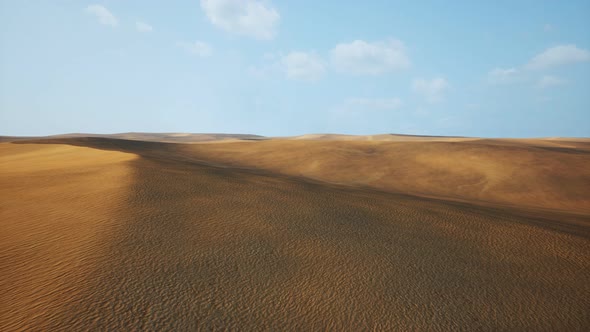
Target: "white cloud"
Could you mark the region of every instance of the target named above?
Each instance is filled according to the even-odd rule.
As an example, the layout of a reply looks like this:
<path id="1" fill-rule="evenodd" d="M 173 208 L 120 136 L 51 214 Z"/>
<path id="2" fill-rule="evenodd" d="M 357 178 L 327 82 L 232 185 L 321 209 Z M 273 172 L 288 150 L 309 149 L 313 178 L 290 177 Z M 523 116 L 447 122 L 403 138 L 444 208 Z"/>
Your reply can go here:
<path id="1" fill-rule="evenodd" d="M 404 69 L 410 67 L 410 60 L 406 54 L 405 47 L 401 41 L 393 40 L 374 42 L 367 42 L 359 39 L 349 43 L 341 43 L 335 46 L 331 51 L 331 61 L 336 70 L 356 74 L 363 74 L 376 75 L 395 70 Z"/>
<path id="2" fill-rule="evenodd" d="M 590 61 L 590 52 L 587 50 L 581 49 L 574 45 L 561 45 L 549 48 L 532 58 L 525 67 L 529 69 L 537 70 L 542 69 L 581 62 L 585 62 Z"/>
<path id="3" fill-rule="evenodd" d="M 566 81 L 557 77 L 553 76 L 546 75 L 541 78 L 537 83 L 537 87 L 544 88 L 562 85 L 567 83 Z"/>
<path id="4" fill-rule="evenodd" d="M 184 49 L 190 53 L 197 56 L 203 57 L 207 57 L 211 55 L 213 51 L 211 47 L 207 43 L 200 41 L 196 41 L 194 42 L 179 42 L 178 41 L 177 46 Z"/>
<path id="5" fill-rule="evenodd" d="M 277 33 L 277 28 L 280 18 L 280 16 L 277 10 L 269 6 L 264 2 L 253 0 L 201 0 L 201 7 L 205 12 L 208 18 L 212 24 L 229 32 L 236 34 L 243 35 L 259 39 L 272 39 Z"/>
<path id="6" fill-rule="evenodd" d="M 87 12 L 92 14 L 96 16 L 101 24 L 106 25 L 108 25 L 114 27 L 118 25 L 118 21 L 114 15 L 107 9 L 103 6 L 95 4 L 87 6 L 86 11 Z"/>
<path id="7" fill-rule="evenodd" d="M 346 109 L 363 110 L 394 110 L 399 108 L 403 104 L 399 98 L 350 98 L 345 101 Z"/>
<path id="8" fill-rule="evenodd" d="M 513 82 L 518 78 L 519 70 L 515 68 L 495 68 L 488 73 L 488 81 L 494 84 L 509 83 Z"/>
<path id="9" fill-rule="evenodd" d="M 251 75 L 258 78 L 266 79 L 283 74 L 288 79 L 298 80 L 315 81 L 320 79 L 326 72 L 326 67 L 323 60 L 314 52 L 307 52 L 295 51 L 285 55 L 281 52 L 273 53 L 267 53 L 263 55 L 264 64 L 254 66 L 250 66 L 246 71 Z"/>
<path id="10" fill-rule="evenodd" d="M 442 78 L 434 78 L 430 80 L 426 79 L 416 79 L 413 81 L 412 88 L 414 92 L 419 94 L 425 97 L 428 102 L 433 103 L 439 102 L 443 100 L 445 92 L 450 88 L 450 85 L 446 79 Z"/>
<path id="11" fill-rule="evenodd" d="M 136 23 L 136 27 L 137 31 L 142 32 L 149 32 L 153 31 L 153 27 L 145 22 L 137 21 Z"/>
<path id="12" fill-rule="evenodd" d="M 282 57 L 281 64 L 286 74 L 289 79 L 298 79 L 311 81 L 320 79 L 325 72 L 325 67 L 320 58 L 315 53 L 297 52 L 292 52 L 287 55 Z"/>

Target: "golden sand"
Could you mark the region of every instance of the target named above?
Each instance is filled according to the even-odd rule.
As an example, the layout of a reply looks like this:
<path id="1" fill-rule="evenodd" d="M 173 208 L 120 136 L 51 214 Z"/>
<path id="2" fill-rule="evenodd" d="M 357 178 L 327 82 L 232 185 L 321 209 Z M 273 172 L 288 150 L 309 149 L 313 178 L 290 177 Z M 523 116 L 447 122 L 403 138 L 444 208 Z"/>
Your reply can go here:
<path id="1" fill-rule="evenodd" d="M 588 329 L 590 250 L 588 195 L 583 186 L 588 177 L 580 165 L 589 161 L 587 155 L 506 144 L 492 148 L 490 144 L 417 142 L 407 146 L 396 142 L 338 142 L 274 141 L 196 145 L 150 143 L 103 139 L 63 139 L 68 145 L 0 143 L 0 304 L 0 330 L 242 330 L 532 330 L 579 331 Z M 403 190 L 461 198 L 462 203 L 403 194 Z M 520 193 L 509 185 L 525 187 L 531 194 Z M 535 177 L 540 179 L 538 184 L 525 183 Z M 538 209 L 537 199 L 549 208 Z"/>

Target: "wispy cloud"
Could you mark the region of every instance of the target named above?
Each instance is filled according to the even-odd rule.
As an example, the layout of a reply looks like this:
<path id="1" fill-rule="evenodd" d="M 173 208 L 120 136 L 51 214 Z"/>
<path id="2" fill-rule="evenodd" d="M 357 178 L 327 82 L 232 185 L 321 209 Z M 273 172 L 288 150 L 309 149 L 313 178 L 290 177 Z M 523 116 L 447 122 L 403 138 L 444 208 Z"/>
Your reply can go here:
<path id="1" fill-rule="evenodd" d="M 206 43 L 201 41 L 195 41 L 191 42 L 181 41 L 182 42 L 177 42 L 177 46 L 185 50 L 191 54 L 194 55 L 202 57 L 207 57 L 212 55 L 213 51 L 212 47 Z"/>
<path id="2" fill-rule="evenodd" d="M 495 68 L 488 72 L 487 77 L 489 83 L 496 84 L 502 84 L 520 82 L 526 81 L 531 82 L 535 82 L 534 73 L 545 71 L 552 68 L 584 62 L 590 62 L 590 51 L 578 47 L 570 44 L 571 45 L 560 45 L 548 48 L 542 52 L 536 55 L 523 65 L 517 67 L 505 68 Z M 542 88 L 559 85 L 562 85 L 567 82 L 554 76 L 545 75 L 536 81 L 535 85 Z"/>
<path id="3" fill-rule="evenodd" d="M 488 82 L 493 84 L 497 84 L 512 83 L 516 81 L 520 72 L 517 68 L 495 68 L 488 73 Z"/>
<path id="4" fill-rule="evenodd" d="M 248 67 L 248 73 L 255 77 L 265 79 L 283 76 L 291 80 L 316 81 L 322 78 L 327 71 L 326 65 L 320 56 L 313 51 L 308 52 L 298 51 L 295 51 L 285 54 L 281 52 L 273 53 L 265 53 L 262 58 L 264 60 L 262 64 Z"/>
<path id="5" fill-rule="evenodd" d="M 244 0 L 200 0 L 201 7 L 212 24 L 231 33 L 252 37 L 257 39 L 266 40 L 272 39 L 276 36 L 280 19 L 280 15 L 276 9 L 270 6 L 268 1 Z"/>
<path id="6" fill-rule="evenodd" d="M 590 61 L 590 51 L 579 48 L 575 45 L 561 45 L 549 48 L 535 56 L 525 65 L 525 68 L 533 70 L 540 70 L 560 66 L 582 62 L 586 62 Z"/>
<path id="7" fill-rule="evenodd" d="M 545 24 L 543 28 L 545 32 L 550 32 L 555 30 L 555 28 L 552 24 L 546 23 L 548 24 Z"/>
<path id="8" fill-rule="evenodd" d="M 118 20 L 108 9 L 103 6 L 95 4 L 87 6 L 86 11 L 87 12 L 95 16 L 101 24 L 110 26 L 115 27 L 118 25 Z"/>
<path id="9" fill-rule="evenodd" d="M 392 39 L 387 41 L 369 42 L 361 40 L 356 40 L 349 43 L 341 43 L 335 46 L 331 51 L 331 63 L 337 71 L 346 72 L 354 74 L 364 74 L 373 75 L 382 74 L 386 72 L 408 68 L 411 64 L 406 52 L 404 44 L 398 40 Z"/>
<path id="10" fill-rule="evenodd" d="M 313 52 L 292 52 L 281 58 L 281 63 L 288 79 L 295 79 L 313 81 L 320 79 L 325 74 L 325 67 L 321 59 Z"/>
<path id="11" fill-rule="evenodd" d="M 541 78 L 537 83 L 537 87 L 542 88 L 546 88 L 556 86 L 563 85 L 567 83 L 567 81 L 560 78 L 554 76 L 546 75 Z"/>
<path id="12" fill-rule="evenodd" d="M 431 79 L 423 79 L 419 78 L 414 80 L 412 86 L 412 90 L 416 93 L 424 97 L 428 103 L 435 103 L 443 101 L 445 96 L 446 91 L 450 88 L 450 85 L 446 79 L 439 77 Z"/>
<path id="13" fill-rule="evenodd" d="M 247 74 L 259 79 L 268 79 L 272 77 L 280 70 L 279 65 L 278 63 L 271 63 L 273 64 L 258 65 L 260 66 L 255 65 L 249 66 L 247 69 Z"/>
<path id="14" fill-rule="evenodd" d="M 136 30 L 140 32 L 149 32 L 153 31 L 153 27 L 150 25 L 146 23 L 141 21 L 137 21 L 136 24 Z"/>

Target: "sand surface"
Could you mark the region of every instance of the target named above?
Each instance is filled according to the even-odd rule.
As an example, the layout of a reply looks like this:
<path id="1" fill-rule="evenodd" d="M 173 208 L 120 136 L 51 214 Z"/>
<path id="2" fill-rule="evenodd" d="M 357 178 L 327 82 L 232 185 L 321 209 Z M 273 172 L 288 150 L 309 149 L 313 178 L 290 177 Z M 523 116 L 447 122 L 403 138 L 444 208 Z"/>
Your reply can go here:
<path id="1" fill-rule="evenodd" d="M 0 330 L 170 330 L 327 330 L 346 331 L 377 330 L 520 330 L 583 331 L 590 327 L 590 253 L 589 172 L 584 165 L 590 164 L 588 142 L 581 140 L 468 140 L 460 141 L 314 140 L 288 139 L 210 144 L 177 144 L 94 138 L 65 138 L 20 144 L 0 143 Z"/>
<path id="2" fill-rule="evenodd" d="M 18 145 L 2 143 L 0 150 L 0 331 L 23 330 L 46 330 L 48 325 L 80 291 L 94 269 L 91 262 L 98 256 L 107 254 L 105 245 L 112 237 L 115 224 L 119 223 L 117 211 L 124 208 L 131 183 L 132 168 L 127 164 L 137 156 L 129 154 L 62 145 Z"/>
<path id="3" fill-rule="evenodd" d="M 472 202 L 511 205 L 520 208 L 541 208 L 590 214 L 590 142 L 582 141 L 514 140 L 467 139 L 460 141 L 444 141 L 434 137 L 432 141 L 372 141 L 360 140 L 350 141 L 328 140 L 311 141 L 293 140 L 270 140 L 258 142 L 240 142 L 210 145 L 180 145 L 184 154 L 220 164 L 269 170 L 278 173 L 355 186 L 365 186 L 386 191 Z"/>

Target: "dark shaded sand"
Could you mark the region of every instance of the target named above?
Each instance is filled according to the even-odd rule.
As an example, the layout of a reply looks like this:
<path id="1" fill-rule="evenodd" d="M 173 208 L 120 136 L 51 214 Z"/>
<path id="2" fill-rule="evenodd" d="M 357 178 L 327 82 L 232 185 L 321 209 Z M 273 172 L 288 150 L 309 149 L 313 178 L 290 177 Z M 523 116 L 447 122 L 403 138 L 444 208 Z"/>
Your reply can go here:
<path id="1" fill-rule="evenodd" d="M 480 330 L 585 331 L 590 327 L 590 215 L 588 211 L 588 174 L 581 164 L 590 164 L 585 142 L 574 148 L 551 145 L 492 141 L 475 147 L 466 142 L 419 142 L 409 148 L 397 142 L 331 142 L 321 147 L 314 142 L 275 140 L 259 142 L 181 145 L 94 138 L 71 138 L 38 142 L 70 145 L 0 143 L 0 330 L 247 330 Z M 474 189 L 457 189 L 479 172 L 498 181 L 482 193 Z M 499 169 L 488 153 L 513 161 Z M 503 172 L 510 168 L 513 187 L 507 187 Z M 374 180 L 375 166 L 390 174 Z M 409 168 L 394 181 L 392 174 L 403 171 L 401 164 Z M 534 185 L 525 182 L 536 176 L 543 180 Z M 471 153 L 484 161 L 467 162 Z M 514 193 L 518 187 L 525 187 L 530 193 Z M 419 154 L 428 154 L 435 159 L 423 161 Z M 444 159 L 445 154 L 465 157 Z"/>

